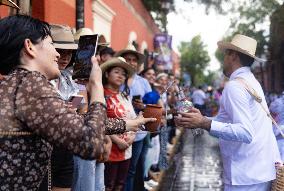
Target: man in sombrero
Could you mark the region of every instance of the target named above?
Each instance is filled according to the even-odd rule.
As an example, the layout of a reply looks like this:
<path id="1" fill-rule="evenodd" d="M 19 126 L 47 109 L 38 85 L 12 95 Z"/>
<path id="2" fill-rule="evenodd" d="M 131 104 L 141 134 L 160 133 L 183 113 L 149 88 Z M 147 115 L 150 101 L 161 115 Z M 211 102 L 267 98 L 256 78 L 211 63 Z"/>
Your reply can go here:
<path id="1" fill-rule="evenodd" d="M 224 52 L 224 56 L 223 73 L 230 79 L 223 91 L 220 103 L 220 108 L 217 116 L 212 120 L 202 116 L 198 110 L 194 108 L 188 113 L 181 113 L 181 117 L 176 117 L 176 121 L 178 125 L 188 128 L 196 128 L 200 127 L 206 130 L 213 136 L 219 138 L 219 142 L 222 158 L 224 170 L 224 191 L 266 191 L 270 190 L 271 182 L 276 177 L 275 162 L 280 161 L 280 157 L 275 137 L 273 134 L 272 123 L 265 112 L 260 105 L 247 90 L 244 84 L 246 84 L 255 90 L 261 98 L 264 108 L 268 110 L 263 91 L 261 86 L 251 71 L 250 68 L 254 61 L 262 61 L 255 56 L 257 44 L 256 40 L 243 35 L 235 35 L 230 43 L 226 42 L 218 42 L 218 48 Z"/>

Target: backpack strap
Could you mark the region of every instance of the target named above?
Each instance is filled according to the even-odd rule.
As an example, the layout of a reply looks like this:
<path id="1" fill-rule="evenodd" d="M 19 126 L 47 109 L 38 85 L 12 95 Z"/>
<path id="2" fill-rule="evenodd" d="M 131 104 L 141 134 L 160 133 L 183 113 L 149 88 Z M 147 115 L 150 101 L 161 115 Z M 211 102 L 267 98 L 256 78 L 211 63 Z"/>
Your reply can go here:
<path id="1" fill-rule="evenodd" d="M 271 115 L 269 111 L 265 109 L 265 108 L 262 103 L 262 99 L 259 95 L 246 81 L 246 80 L 240 77 L 238 77 L 233 80 L 236 81 L 243 85 L 248 92 L 254 99 L 255 101 L 259 103 L 261 107 L 265 112 L 269 118 L 270 118 L 272 122 L 277 128 L 280 132 L 281 135 L 284 139 L 284 133 L 280 127 Z"/>

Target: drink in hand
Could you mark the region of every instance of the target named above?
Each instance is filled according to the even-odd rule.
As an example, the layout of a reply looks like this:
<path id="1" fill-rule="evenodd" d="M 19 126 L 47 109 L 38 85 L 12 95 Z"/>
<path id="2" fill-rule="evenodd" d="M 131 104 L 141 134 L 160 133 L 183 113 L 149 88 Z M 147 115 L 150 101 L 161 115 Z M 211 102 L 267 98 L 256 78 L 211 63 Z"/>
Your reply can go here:
<path id="1" fill-rule="evenodd" d="M 190 112 L 190 111 L 193 107 L 193 103 L 186 97 L 183 90 L 181 88 L 178 94 L 177 110 L 180 112 L 184 112 L 185 113 Z M 202 133 L 202 130 L 200 129 L 191 129 L 193 136 L 194 136 L 198 135 Z"/>

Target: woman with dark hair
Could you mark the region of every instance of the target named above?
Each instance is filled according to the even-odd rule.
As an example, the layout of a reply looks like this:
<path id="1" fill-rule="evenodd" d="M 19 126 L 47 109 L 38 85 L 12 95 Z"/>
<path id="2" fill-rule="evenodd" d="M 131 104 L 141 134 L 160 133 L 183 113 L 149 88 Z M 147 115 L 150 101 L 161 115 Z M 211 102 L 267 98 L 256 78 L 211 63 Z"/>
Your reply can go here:
<path id="1" fill-rule="evenodd" d="M 0 173 L 1 185 L 1 190 L 37 190 L 47 168 L 53 144 L 66 149 L 81 157 L 90 159 L 99 157 L 104 151 L 101 145 L 104 141 L 106 120 L 105 105 L 101 80 L 101 72 L 95 58 L 92 59 L 93 65 L 93 69 L 90 77 L 89 90 L 92 104 L 85 118 L 79 115 L 67 106 L 50 83 L 49 80 L 56 79 L 60 74 L 57 63 L 59 59 L 60 55 L 54 48 L 48 24 L 28 16 L 16 15 L 0 20 L 0 53 L 0 72 L 8 76 L 1 82 L 0 89 L 1 100 L 0 103 L 1 112 L 0 116 L 1 122 L 0 127 L 1 143 L 0 152 L 2 153 L 0 163 L 2 173 Z"/>
<path id="2" fill-rule="evenodd" d="M 103 79 L 104 91 L 106 99 L 107 107 L 107 116 L 110 118 L 119 118 L 132 119 L 137 118 L 129 96 L 129 89 L 127 83 L 129 77 L 135 73 L 133 67 L 126 62 L 124 58 L 119 57 L 117 58 L 112 58 L 107 61 L 101 65 L 102 70 L 103 74 Z M 114 135 L 110 135 L 113 144 L 112 145 L 111 152 L 108 160 L 105 164 L 105 191 L 122 191 L 126 180 L 130 163 L 130 159 L 132 155 L 132 144 L 134 141 L 136 133 L 132 132 L 126 132 L 128 133 Z M 124 84 L 124 88 L 122 92 L 120 92 L 120 87 Z"/>
<path id="3" fill-rule="evenodd" d="M 159 84 L 155 84 L 156 77 L 156 74 L 154 69 L 152 68 L 146 68 L 139 74 L 143 77 L 148 81 L 151 86 L 152 90 L 152 91 L 144 95 L 143 99 L 143 103 L 146 104 L 160 104 L 161 106 L 163 105 L 160 99 L 160 95 L 157 90 L 156 91 L 155 85 L 157 86 Z"/>
<path id="4" fill-rule="evenodd" d="M 93 67 L 90 76 L 88 86 L 88 90 L 90 97 L 90 107 L 85 117 L 79 115 L 64 102 L 49 81 L 56 78 L 61 74 L 58 65 L 59 54 L 54 48 L 50 32 L 49 24 L 28 16 L 16 15 L 0 19 L 0 73 L 6 75 L 5 79 L 0 82 L 0 95 L 2 99 L 0 101 L 0 154 L 0 170 L 1 190 L 37 190 L 46 172 L 50 172 L 50 168 L 49 161 L 53 145 L 66 149 L 74 154 L 86 159 L 92 159 L 99 158 L 104 152 L 104 147 L 100 146 L 104 143 L 105 135 L 105 128 L 107 120 L 105 103 L 103 91 L 101 70 L 94 56 L 92 58 Z M 114 126 L 122 132 L 126 130 L 125 121 L 122 120 L 110 126 Z M 140 124 L 146 121 L 140 120 Z"/>

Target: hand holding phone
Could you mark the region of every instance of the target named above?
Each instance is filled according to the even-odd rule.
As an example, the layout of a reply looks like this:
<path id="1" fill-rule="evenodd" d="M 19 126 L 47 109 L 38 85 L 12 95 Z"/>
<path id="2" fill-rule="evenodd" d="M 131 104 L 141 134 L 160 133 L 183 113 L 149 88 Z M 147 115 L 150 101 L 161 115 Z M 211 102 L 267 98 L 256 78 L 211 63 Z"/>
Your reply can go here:
<path id="1" fill-rule="evenodd" d="M 93 65 L 91 59 L 96 53 L 98 41 L 98 36 L 97 34 L 95 35 L 87 35 L 81 36 L 79 40 L 78 49 L 76 52 L 75 59 L 74 70 L 72 78 L 75 79 L 88 79 L 90 75 L 91 70 Z"/>
<path id="2" fill-rule="evenodd" d="M 134 95 L 133 98 L 134 101 L 139 101 L 140 103 L 141 99 L 141 95 Z"/>

